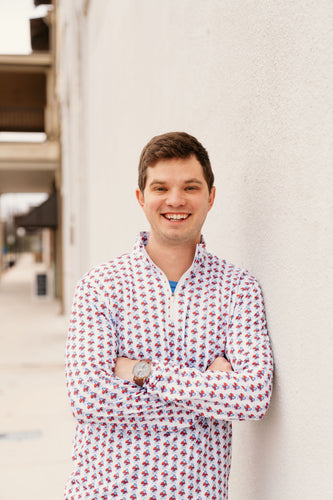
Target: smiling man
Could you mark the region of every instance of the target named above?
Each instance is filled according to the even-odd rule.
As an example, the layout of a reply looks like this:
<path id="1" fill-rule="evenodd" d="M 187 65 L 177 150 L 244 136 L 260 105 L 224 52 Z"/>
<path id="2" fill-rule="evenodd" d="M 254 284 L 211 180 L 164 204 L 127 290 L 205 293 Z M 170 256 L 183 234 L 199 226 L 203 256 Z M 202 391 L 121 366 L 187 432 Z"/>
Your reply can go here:
<path id="1" fill-rule="evenodd" d="M 248 273 L 207 252 L 201 232 L 203 224 L 215 198 L 214 177 L 206 149 L 193 137 L 181 131 L 154 137 L 143 149 L 139 165 L 139 186 L 135 194 L 150 224 L 150 233 L 140 233 L 133 251 L 93 269 L 79 283 L 75 294 L 67 347 L 67 375 L 69 395 L 77 425 L 73 456 L 74 468 L 66 487 L 65 499 L 164 499 L 227 499 L 231 452 L 231 421 L 236 420 L 261 419 L 268 407 L 271 393 L 272 357 L 266 326 L 263 302 L 259 284 Z"/>

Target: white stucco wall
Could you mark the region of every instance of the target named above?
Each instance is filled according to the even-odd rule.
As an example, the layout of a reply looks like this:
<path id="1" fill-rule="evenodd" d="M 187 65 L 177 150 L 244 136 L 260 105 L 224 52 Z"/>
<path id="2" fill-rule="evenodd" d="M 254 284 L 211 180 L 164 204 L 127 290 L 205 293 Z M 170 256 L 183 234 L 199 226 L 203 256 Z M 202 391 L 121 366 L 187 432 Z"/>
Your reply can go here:
<path id="1" fill-rule="evenodd" d="M 216 176 L 217 200 L 206 224 L 204 234 L 210 250 L 251 271 L 259 280 L 263 288 L 276 365 L 274 394 L 270 410 L 263 422 L 235 424 L 230 500 L 333 500 L 332 356 L 333 342 L 331 306 L 333 294 L 332 170 L 333 150 L 333 8 L 331 0 L 256 1 L 228 0 L 121 0 L 61 1 L 59 12 L 62 49 L 59 69 L 63 116 L 64 219 L 66 303 L 70 303 L 74 283 L 88 267 L 130 249 L 137 231 L 147 226 L 134 197 L 137 163 L 142 147 L 153 135 L 172 130 L 184 130 L 196 136 L 208 149 Z"/>

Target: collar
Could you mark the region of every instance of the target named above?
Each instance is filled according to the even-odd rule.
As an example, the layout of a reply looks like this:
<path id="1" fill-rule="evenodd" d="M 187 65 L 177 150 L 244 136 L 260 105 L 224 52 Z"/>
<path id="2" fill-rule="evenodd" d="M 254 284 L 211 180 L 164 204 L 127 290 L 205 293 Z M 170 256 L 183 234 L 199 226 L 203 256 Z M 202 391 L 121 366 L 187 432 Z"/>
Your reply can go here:
<path id="1" fill-rule="evenodd" d="M 145 256 L 150 262 L 152 262 L 145 249 L 149 239 L 149 231 L 142 231 L 137 236 L 133 251 L 137 254 L 138 252 L 141 256 Z M 196 250 L 193 262 L 191 268 L 193 270 L 202 264 L 207 254 L 206 246 L 205 241 L 203 235 L 201 235 L 200 242 L 196 246 Z"/>

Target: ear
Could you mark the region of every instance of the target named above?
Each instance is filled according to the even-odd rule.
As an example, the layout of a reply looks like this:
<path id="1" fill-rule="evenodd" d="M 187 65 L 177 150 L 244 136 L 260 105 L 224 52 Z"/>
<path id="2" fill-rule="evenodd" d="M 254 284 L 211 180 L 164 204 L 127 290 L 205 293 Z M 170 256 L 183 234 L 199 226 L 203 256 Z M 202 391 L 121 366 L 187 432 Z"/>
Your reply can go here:
<path id="1" fill-rule="evenodd" d="M 210 191 L 209 196 L 208 206 L 209 206 L 208 210 L 210 210 L 212 207 L 214 203 L 215 198 L 216 190 L 215 186 L 213 186 Z"/>
<path id="2" fill-rule="evenodd" d="M 144 196 L 142 192 L 138 187 L 136 190 L 136 197 L 141 207 L 143 208 L 144 204 Z"/>

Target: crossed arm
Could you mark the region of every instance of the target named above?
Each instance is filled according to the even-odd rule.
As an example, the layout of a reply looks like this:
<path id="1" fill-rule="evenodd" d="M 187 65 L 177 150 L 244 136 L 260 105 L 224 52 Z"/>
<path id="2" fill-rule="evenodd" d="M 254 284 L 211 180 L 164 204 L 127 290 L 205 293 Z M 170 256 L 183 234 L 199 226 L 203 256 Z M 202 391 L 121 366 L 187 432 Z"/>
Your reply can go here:
<path id="1" fill-rule="evenodd" d="M 271 391 L 273 366 L 270 345 L 266 330 L 261 293 L 255 281 L 245 281 L 237 296 L 237 303 L 230 321 L 225 350 L 228 359 L 218 356 L 204 373 L 192 367 L 178 366 L 170 362 L 152 361 L 152 374 L 146 381 L 143 389 L 133 383 L 133 365 L 137 362 L 117 355 L 118 348 L 115 326 L 110 318 L 109 306 L 105 302 L 104 294 L 92 284 L 88 282 L 80 282 L 75 296 L 67 345 L 67 384 L 74 415 L 78 420 L 88 422 L 106 422 L 115 424 L 121 422 L 143 422 L 151 424 L 161 425 L 166 419 L 175 415 L 181 420 L 195 416 L 214 419 L 231 420 L 257 419 L 263 416 L 269 404 Z"/>
<path id="2" fill-rule="evenodd" d="M 118 357 L 116 363 L 114 371 L 115 376 L 123 380 L 133 381 L 133 371 L 134 365 L 140 360 L 134 360 L 124 357 Z M 215 371 L 226 372 L 233 371 L 230 362 L 225 358 L 219 355 L 211 364 L 206 371 Z"/>

